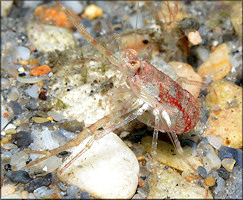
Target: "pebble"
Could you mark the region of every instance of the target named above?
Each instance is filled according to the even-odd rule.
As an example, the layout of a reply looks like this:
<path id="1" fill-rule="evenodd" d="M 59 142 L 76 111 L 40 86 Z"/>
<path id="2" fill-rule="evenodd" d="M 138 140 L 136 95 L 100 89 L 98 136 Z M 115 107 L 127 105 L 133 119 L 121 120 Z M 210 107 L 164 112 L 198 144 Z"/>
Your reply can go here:
<path id="1" fill-rule="evenodd" d="M 204 142 L 200 142 L 198 145 L 198 147 L 201 151 L 202 149 L 202 159 L 204 166 L 207 171 L 208 172 L 213 169 L 219 169 L 221 165 L 221 161 L 219 157 L 216 154 L 213 148 L 210 144 L 205 144 Z"/>
<path id="2" fill-rule="evenodd" d="M 20 103 L 16 101 L 10 101 L 9 105 L 12 109 L 14 114 L 17 115 L 21 114 L 22 112 L 22 107 Z"/>
<path id="3" fill-rule="evenodd" d="M 91 20 L 92 20 L 98 17 L 101 17 L 103 15 L 103 11 L 102 8 L 99 7 L 93 4 L 92 4 L 88 6 L 87 6 L 84 11 L 84 14 L 81 16 L 88 17 L 90 21 Z"/>
<path id="4" fill-rule="evenodd" d="M 197 169 L 197 171 L 202 178 L 205 179 L 207 176 L 207 172 L 205 168 L 201 166 L 200 165 Z"/>
<path id="5" fill-rule="evenodd" d="M 1 119 L 1 131 L 9 122 L 8 118 L 2 116 Z"/>
<path id="6" fill-rule="evenodd" d="M 234 159 L 230 158 L 226 158 L 222 160 L 222 166 L 227 170 L 230 172 L 232 172 L 233 169 L 236 161 Z"/>
<path id="7" fill-rule="evenodd" d="M 197 73 L 194 70 L 192 66 L 186 63 L 178 62 L 173 61 L 168 63 L 171 67 L 172 66 L 176 73 L 179 77 L 185 78 L 185 80 L 182 79 L 181 83 L 179 80 L 178 82 L 182 87 L 184 89 L 188 91 L 196 98 L 197 98 L 200 92 L 201 88 L 201 84 L 190 84 L 190 80 L 192 81 L 203 82 L 201 76 Z M 186 81 L 189 80 L 188 82 Z"/>
<path id="8" fill-rule="evenodd" d="M 238 149 L 225 146 L 221 146 L 219 150 L 219 156 L 221 160 L 225 159 L 226 158 L 232 158 L 236 161 L 235 166 L 240 166 L 242 169 L 242 150 Z"/>
<path id="9" fill-rule="evenodd" d="M 15 88 L 12 88 L 10 93 L 9 96 L 9 100 L 12 101 L 17 101 L 17 100 L 19 97 L 19 93 L 18 89 L 14 87 Z"/>
<path id="10" fill-rule="evenodd" d="M 9 89 L 10 85 L 10 83 L 8 79 L 2 78 L 1 79 L 1 91 L 7 89 Z"/>
<path id="11" fill-rule="evenodd" d="M 55 111 L 48 111 L 47 114 L 52 117 L 55 121 L 61 121 L 62 120 L 66 118 L 60 113 Z"/>
<path id="12" fill-rule="evenodd" d="M 13 2 L 13 0 L 9 0 L 11 1 L 1 1 L 1 16 L 4 17 L 8 17 L 9 14 L 12 8 Z"/>
<path id="13" fill-rule="evenodd" d="M 74 132 L 79 131 L 81 132 L 83 130 L 84 124 L 83 122 L 80 122 L 76 120 L 71 120 L 73 121 L 67 121 L 60 124 L 60 129 L 65 129 L 67 131 Z"/>
<path id="14" fill-rule="evenodd" d="M 17 127 L 12 124 L 8 124 L 5 128 L 5 132 L 10 129 L 17 129 L 15 128 Z"/>
<path id="15" fill-rule="evenodd" d="M 91 199 L 91 198 L 88 192 L 82 192 L 80 196 L 80 199 Z"/>
<path id="16" fill-rule="evenodd" d="M 54 6 L 46 4 L 38 6 L 35 10 L 34 13 L 35 18 L 39 19 L 43 22 L 48 24 L 52 24 L 55 26 L 63 27 L 66 28 L 75 29 L 75 27 L 65 14 L 66 13 L 57 6 L 56 5 Z M 79 19 L 77 15 L 71 10 L 68 11 L 76 18 L 74 19 Z"/>
<path id="17" fill-rule="evenodd" d="M 32 86 L 25 91 L 27 95 L 28 95 L 33 98 L 37 99 L 39 95 L 40 88 L 39 88 L 38 84 L 33 84 Z"/>
<path id="18" fill-rule="evenodd" d="M 220 45 L 210 54 L 209 58 L 198 67 L 198 73 L 202 78 L 211 77 L 212 79 L 213 80 L 220 80 L 224 77 L 230 72 L 231 68 L 229 54 L 229 50 L 227 44 L 224 43 Z"/>
<path id="19" fill-rule="evenodd" d="M 70 185 L 67 189 L 67 195 L 72 195 L 72 194 L 76 196 L 77 195 L 79 195 L 77 194 L 82 192 L 80 188 L 79 187 L 74 185 Z"/>
<path id="20" fill-rule="evenodd" d="M 6 164 L 5 163 L 4 168 L 6 171 L 11 171 L 12 169 L 11 170 L 11 165 L 10 164 Z"/>
<path id="21" fill-rule="evenodd" d="M 35 200 L 36 198 L 39 199 L 52 199 L 50 198 L 51 196 L 51 195 L 55 193 L 53 190 L 47 187 L 43 186 L 41 186 L 34 190 L 33 194 L 35 195 Z"/>
<path id="22" fill-rule="evenodd" d="M 75 1 L 70 1 L 66 2 L 68 1 L 64 1 L 62 2 L 63 6 L 64 6 L 69 9 L 70 9 L 77 14 L 80 14 L 83 10 L 83 4 L 82 6 L 81 2 Z"/>
<path id="23" fill-rule="evenodd" d="M 202 41 L 202 39 L 200 35 L 199 31 L 193 31 L 189 32 L 187 36 L 189 41 L 193 44 L 191 45 L 197 45 L 201 43 Z"/>
<path id="24" fill-rule="evenodd" d="M 205 183 L 210 187 L 214 186 L 216 181 L 215 179 L 211 177 L 207 177 L 205 180 Z"/>
<path id="25" fill-rule="evenodd" d="M 165 199 L 169 197 L 171 199 L 204 199 L 205 197 L 205 188 L 202 187 L 193 183 L 189 182 L 183 177 L 175 170 L 171 168 L 165 169 L 163 169 L 163 165 L 162 165 L 158 167 L 158 177 L 156 184 L 152 183 L 150 178 L 149 181 L 150 189 L 147 198 L 148 199 L 156 198 L 157 199 Z M 209 191 L 208 198 L 211 199 L 212 195 L 211 191 Z"/>
<path id="26" fill-rule="evenodd" d="M 4 131 L 6 132 L 4 133 L 9 134 L 16 134 L 16 129 L 11 128 Z"/>
<path id="27" fill-rule="evenodd" d="M 237 33 L 237 34 L 241 42 L 242 40 L 242 4 L 239 3 L 241 2 L 234 3 L 236 4 L 234 4 L 230 13 L 230 16 L 231 22 L 234 28 Z"/>
<path id="28" fill-rule="evenodd" d="M 28 199 L 29 195 L 30 194 L 26 191 L 22 191 L 21 193 L 22 197 L 22 199 Z"/>
<path id="29" fill-rule="evenodd" d="M 221 147 L 223 140 L 221 137 L 216 137 L 213 135 L 208 135 L 207 138 L 209 142 L 215 149 L 219 149 Z"/>
<path id="30" fill-rule="evenodd" d="M 231 147 L 236 148 L 242 148 L 242 120 L 238 120 L 242 118 L 242 88 L 234 84 L 223 80 L 219 81 L 214 81 L 211 85 L 216 92 L 217 96 L 211 91 L 206 97 L 205 101 L 207 105 L 211 110 L 208 120 L 209 127 L 205 131 L 205 136 L 212 135 L 216 137 L 222 137 L 223 141 L 222 145 Z M 217 111 L 218 110 L 214 111 L 214 109 L 219 103 L 221 110 Z M 218 104 L 217 102 L 218 99 Z"/>
<path id="31" fill-rule="evenodd" d="M 71 30 L 65 28 L 44 24 L 37 22 L 33 22 L 35 23 L 30 23 L 27 27 L 27 31 L 28 37 L 31 43 L 40 51 L 46 52 L 50 51 L 54 51 L 56 49 L 60 51 L 64 51 L 66 47 L 70 47 L 71 48 L 75 46 L 75 42 L 74 37 Z"/>
<path id="32" fill-rule="evenodd" d="M 5 174 L 5 178 L 9 178 L 11 181 L 19 183 L 25 183 L 25 184 L 31 181 L 32 179 L 29 175 L 29 173 L 25 171 L 21 170 L 17 171 L 9 171 Z"/>
<path id="33" fill-rule="evenodd" d="M 236 199 L 242 199 L 242 168 L 236 167 L 235 167 L 232 173 L 233 177 L 229 179 L 231 181 L 227 180 L 227 190 L 225 199 L 231 199 L 229 198 Z"/>
<path id="34" fill-rule="evenodd" d="M 220 177 L 218 177 L 216 181 L 217 186 L 213 192 L 215 194 L 216 194 L 220 191 L 224 190 L 226 184 L 224 179 Z"/>
<path id="35" fill-rule="evenodd" d="M 35 123 L 39 124 L 44 123 L 49 121 L 49 119 L 44 117 L 32 117 L 32 119 Z"/>
<path id="36" fill-rule="evenodd" d="M 13 193 L 15 190 L 15 186 L 11 184 L 7 184 L 9 185 L 5 185 L 1 186 L 1 198 L 5 199 L 4 198 L 4 196 L 6 196 Z"/>
<path id="37" fill-rule="evenodd" d="M 224 179 L 225 180 L 229 179 L 230 175 L 230 174 L 225 168 L 221 167 L 220 169 L 217 169 L 218 173 L 218 175 Z"/>
<path id="38" fill-rule="evenodd" d="M 31 133 L 27 131 L 19 131 L 17 134 L 16 140 L 16 144 L 20 150 L 22 150 L 28 147 L 31 143 L 32 142 Z"/>
<path id="39" fill-rule="evenodd" d="M 28 161 L 29 157 L 30 156 L 26 153 L 22 151 L 20 151 L 12 155 L 10 162 L 10 163 L 12 166 L 13 170 L 18 170 L 26 166 L 26 161 Z"/>
<path id="40" fill-rule="evenodd" d="M 30 57 L 30 50 L 27 48 L 23 46 L 14 46 L 16 47 L 12 48 L 12 51 L 8 53 L 12 56 L 13 61 L 16 62 L 19 60 L 28 60 Z"/>
<path id="41" fill-rule="evenodd" d="M 82 191 L 87 192 L 94 198 L 131 198 L 134 194 L 138 185 L 139 165 L 136 157 L 133 153 L 122 141 L 117 135 L 111 132 L 98 141 L 95 142 L 87 152 L 86 152 L 78 159 L 67 169 L 59 177 L 62 182 L 72 185 L 77 185 Z M 59 169 L 60 169 L 82 149 L 84 145 L 91 138 L 87 138 L 84 142 L 74 149 L 74 151 L 63 164 Z"/>
<path id="42" fill-rule="evenodd" d="M 63 191 L 67 191 L 67 189 L 65 185 L 64 185 L 60 180 L 57 184 L 59 188 Z"/>
<path id="43" fill-rule="evenodd" d="M 51 184 L 52 180 L 52 173 L 48 173 L 48 174 L 42 177 L 38 178 L 35 179 L 29 182 L 25 185 L 25 190 L 29 191 L 27 192 L 32 192 L 38 188 L 42 187 L 43 186 L 47 186 Z"/>
<path id="44" fill-rule="evenodd" d="M 51 68 L 47 65 L 43 65 L 39 66 L 34 68 L 35 69 L 30 70 L 29 74 L 33 76 L 40 76 L 38 75 L 42 76 L 49 73 L 50 71 L 51 73 Z"/>
<path id="45" fill-rule="evenodd" d="M 30 102 L 25 105 L 27 109 L 32 110 L 37 110 L 38 106 L 36 103 Z"/>
<path id="46" fill-rule="evenodd" d="M 176 153 L 176 151 L 172 145 L 160 140 L 158 140 L 157 155 L 157 160 L 165 165 L 172 167 L 181 171 L 184 171 L 188 170 L 193 173 L 193 171 L 183 160 L 180 155 Z M 186 157 L 189 162 L 194 165 L 195 169 L 196 168 L 199 166 L 203 166 L 203 165 L 199 159 L 192 155 L 192 148 L 188 146 L 187 146 L 183 148 L 185 157 Z M 148 152 L 151 152 L 152 137 L 150 136 L 146 136 L 142 138 L 141 143 L 145 148 Z"/>

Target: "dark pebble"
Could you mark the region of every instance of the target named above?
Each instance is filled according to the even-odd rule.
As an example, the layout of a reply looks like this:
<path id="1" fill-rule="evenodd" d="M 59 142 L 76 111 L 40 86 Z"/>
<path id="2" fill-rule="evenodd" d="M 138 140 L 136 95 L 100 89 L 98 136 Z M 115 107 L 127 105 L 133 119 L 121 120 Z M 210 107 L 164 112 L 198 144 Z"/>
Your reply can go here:
<path id="1" fill-rule="evenodd" d="M 48 173 L 48 174 L 42 177 L 38 178 L 37 178 L 33 180 L 27 184 L 25 186 L 25 190 L 27 190 L 27 191 L 32 193 L 33 191 L 42 186 L 47 186 L 51 184 L 52 182 L 52 173 Z"/>
<path id="2" fill-rule="evenodd" d="M 25 184 L 31 181 L 32 180 L 33 180 L 29 175 L 29 173 L 25 171 L 21 170 L 17 171 L 9 171 L 5 174 L 5 178 L 9 178 L 12 182 L 22 183 L 26 183 Z"/>
<path id="3" fill-rule="evenodd" d="M 240 166 L 242 169 L 242 150 L 229 147 L 225 146 L 222 145 L 219 150 L 219 158 L 222 160 L 226 158 L 231 158 L 235 159 L 236 163 L 235 162 L 235 166 Z"/>
<path id="4" fill-rule="evenodd" d="M 72 194 L 73 195 L 69 195 L 64 198 L 66 199 L 77 199 L 76 195 Z"/>
<path id="5" fill-rule="evenodd" d="M 31 135 L 31 133 L 26 131 L 19 131 L 16 138 L 16 144 L 21 150 L 28 147 L 32 142 Z"/>
<path id="6" fill-rule="evenodd" d="M 201 166 L 200 165 L 197 169 L 197 171 L 202 178 L 205 179 L 207 176 L 207 172 L 205 168 Z"/>
<path id="7" fill-rule="evenodd" d="M 81 199 L 91 199 L 89 193 L 87 192 L 82 192 L 80 196 Z"/>
<path id="8" fill-rule="evenodd" d="M 10 101 L 9 105 L 12 109 L 15 115 L 18 115 L 22 113 L 22 109 L 21 104 L 16 101 Z"/>
<path id="9" fill-rule="evenodd" d="M 218 175 L 224 179 L 225 180 L 229 179 L 230 175 L 230 174 L 225 168 L 221 167 L 222 168 L 217 169 L 218 173 Z"/>
<path id="10" fill-rule="evenodd" d="M 129 141 L 136 143 L 141 142 L 142 137 L 146 136 L 146 134 L 147 136 L 149 132 L 146 127 L 139 129 L 132 132 L 128 138 Z"/>
<path id="11" fill-rule="evenodd" d="M 198 30 L 200 27 L 199 23 L 196 19 L 192 18 L 186 18 L 182 19 L 179 23 L 179 28 L 183 30 L 184 31 L 188 30 L 189 29 Z"/>
<path id="12" fill-rule="evenodd" d="M 29 103 L 25 105 L 26 108 L 30 110 L 37 110 L 38 107 L 37 104 Z"/>
<path id="13" fill-rule="evenodd" d="M 11 171 L 12 170 L 11 167 L 13 167 L 9 164 L 5 164 L 4 167 L 5 170 L 7 171 Z"/>
<path id="14" fill-rule="evenodd" d="M 188 139 L 184 139 L 181 141 L 181 145 L 182 147 L 189 146 L 194 149 L 196 149 L 196 143 L 192 140 Z"/>
<path id="15" fill-rule="evenodd" d="M 44 89 L 42 89 L 39 94 L 38 98 L 45 101 L 46 99 L 47 101 L 46 90 Z"/>

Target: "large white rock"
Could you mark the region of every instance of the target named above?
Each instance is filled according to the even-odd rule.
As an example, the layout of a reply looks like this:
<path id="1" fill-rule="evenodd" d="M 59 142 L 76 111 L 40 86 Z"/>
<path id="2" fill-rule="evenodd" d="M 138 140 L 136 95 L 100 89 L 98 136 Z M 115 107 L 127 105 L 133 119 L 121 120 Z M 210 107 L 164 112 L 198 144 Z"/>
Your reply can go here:
<path id="1" fill-rule="evenodd" d="M 66 170 L 60 175 L 60 179 L 68 184 L 76 185 L 81 188 L 81 190 L 89 193 L 92 197 L 97 198 L 131 198 L 134 194 L 136 190 L 138 184 L 139 166 L 137 159 L 135 155 L 117 135 L 111 132 L 107 135 L 98 141 L 94 142 L 91 148 L 86 152 L 79 158 Z M 88 138 L 82 143 L 76 147 L 70 156 L 63 164 L 59 169 L 61 168 L 81 150 L 90 138 Z"/>

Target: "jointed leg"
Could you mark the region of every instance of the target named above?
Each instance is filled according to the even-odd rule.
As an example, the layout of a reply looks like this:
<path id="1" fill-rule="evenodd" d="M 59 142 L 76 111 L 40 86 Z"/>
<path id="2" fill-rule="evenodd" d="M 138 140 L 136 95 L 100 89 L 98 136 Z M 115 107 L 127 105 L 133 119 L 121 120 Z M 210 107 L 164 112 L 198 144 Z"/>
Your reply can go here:
<path id="1" fill-rule="evenodd" d="M 98 140 L 102 138 L 109 133 L 125 125 L 131 121 L 137 118 L 137 116 L 141 115 L 148 109 L 148 105 L 147 104 L 143 104 L 143 106 L 139 108 L 137 108 L 137 110 L 123 119 L 123 120 L 111 126 L 105 130 L 94 135 L 88 142 L 82 151 L 81 151 L 70 161 L 58 172 L 61 174 L 76 160 L 84 153 L 88 150 L 89 150 L 92 145 L 94 142 L 94 141 Z"/>
<path id="2" fill-rule="evenodd" d="M 134 111 L 137 107 L 141 106 L 141 105 L 137 103 L 136 105 L 132 106 L 131 107 L 132 102 L 132 98 L 131 98 L 120 108 L 113 111 L 109 114 L 87 128 L 82 131 L 78 136 L 76 139 L 70 141 L 66 144 L 55 149 L 50 150 L 46 151 L 35 151 L 27 149 L 24 150 L 24 152 L 34 154 L 41 154 L 46 156 L 44 157 L 36 160 L 26 165 L 26 167 L 28 167 L 38 163 L 52 156 L 71 148 L 77 146 L 85 139 L 90 136 L 95 134 L 96 132 L 100 132 L 99 128 L 100 129 L 107 129 L 105 128 L 111 125 L 109 124 L 116 124 L 119 120 L 120 122 L 120 117 Z"/>
<path id="3" fill-rule="evenodd" d="M 194 173 L 198 174 L 198 177 L 202 182 L 206 190 L 206 195 L 205 195 L 206 197 L 205 198 L 209 197 L 208 196 L 208 187 L 204 182 L 203 178 L 199 175 L 197 171 L 194 167 L 188 160 L 184 155 L 183 150 L 181 146 L 180 142 L 176 134 L 174 133 L 170 133 L 173 139 L 173 141 L 177 150 L 177 151 L 179 154 L 183 159 L 190 167 L 194 172 Z"/>

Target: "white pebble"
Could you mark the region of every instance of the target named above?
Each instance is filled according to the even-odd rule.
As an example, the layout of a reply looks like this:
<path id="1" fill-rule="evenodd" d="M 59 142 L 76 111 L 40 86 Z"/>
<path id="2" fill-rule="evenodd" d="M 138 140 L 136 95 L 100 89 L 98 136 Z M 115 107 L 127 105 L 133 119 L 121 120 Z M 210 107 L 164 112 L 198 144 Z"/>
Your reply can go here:
<path id="1" fill-rule="evenodd" d="M 12 52 L 12 57 L 14 61 L 21 60 L 28 60 L 30 57 L 30 50 L 27 48 L 23 46 L 15 46 L 12 51 L 11 54 Z"/>
<path id="2" fill-rule="evenodd" d="M 16 129 L 16 126 L 12 125 L 14 124 L 9 124 L 5 127 L 5 131 L 9 129 Z"/>
<path id="3" fill-rule="evenodd" d="M 12 155 L 10 162 L 10 163 L 14 168 L 14 170 L 20 170 L 21 168 L 26 166 L 26 161 L 29 159 L 29 155 L 26 153 L 22 151 L 21 151 L 19 152 L 18 152 Z"/>
<path id="4" fill-rule="evenodd" d="M 34 85 L 27 89 L 26 92 L 28 95 L 36 99 L 38 98 L 40 89 L 38 85 L 36 84 L 34 84 Z"/>
<path id="5" fill-rule="evenodd" d="M 50 198 L 50 196 L 55 192 L 51 189 L 49 189 L 45 186 L 41 186 L 43 187 L 40 187 L 35 190 L 34 191 L 33 193 L 36 198 L 40 198 L 41 199 L 46 198 Z"/>
<path id="6" fill-rule="evenodd" d="M 214 151 L 213 149 L 212 151 L 208 152 L 206 156 L 204 157 L 203 158 L 203 162 L 205 166 L 204 165 L 205 169 L 213 170 L 211 169 L 219 169 L 221 165 L 221 161 L 219 157 L 218 157 Z M 207 166 L 210 168 L 205 167 Z M 207 172 L 209 172 L 208 170 Z"/>
<path id="7" fill-rule="evenodd" d="M 219 149 L 221 147 L 223 140 L 221 137 L 217 137 L 213 135 L 208 135 L 207 137 L 209 142 L 215 149 Z"/>
<path id="8" fill-rule="evenodd" d="M 29 147 L 30 148 L 33 150 L 48 150 L 53 149 L 59 147 L 59 144 L 57 140 L 52 137 L 52 132 L 50 130 L 43 128 L 44 130 L 42 132 L 36 131 L 32 131 L 33 144 L 32 142 Z"/>
<path id="9" fill-rule="evenodd" d="M 129 149 L 117 135 L 111 132 L 98 141 L 95 141 L 89 150 L 80 157 L 67 169 L 60 176 L 61 181 L 69 184 L 76 185 L 81 188 L 82 191 L 86 191 L 92 196 L 96 198 L 131 198 L 134 194 L 136 190 L 138 182 L 139 167 L 137 159 L 133 152 Z M 84 146 L 88 141 L 91 138 L 89 137 L 82 143 L 74 149 L 73 153 L 70 156 L 63 164 L 60 168 L 64 167 L 64 165 L 72 159 Z"/>
<path id="10" fill-rule="evenodd" d="M 6 198 L 4 196 L 11 194 L 15 191 L 15 186 L 11 184 L 7 184 L 9 185 L 3 185 L 1 188 L 1 197 L 4 198 L 2 197 Z"/>
<path id="11" fill-rule="evenodd" d="M 6 118 L 2 116 L 1 119 L 1 130 L 3 130 L 3 129 L 9 122 L 8 118 Z"/>
<path id="12" fill-rule="evenodd" d="M 9 89 L 10 85 L 10 83 L 8 79 L 2 78 L 1 79 L 1 91 L 5 89 Z"/>
<path id="13" fill-rule="evenodd" d="M 69 9 L 70 9 L 77 14 L 80 14 L 83 10 L 83 5 L 78 1 L 62 1 L 62 4 Z"/>
<path id="14" fill-rule="evenodd" d="M 60 121 L 66 118 L 60 113 L 55 111 L 50 111 L 46 113 L 48 114 L 48 115 L 52 117 L 55 121 Z"/>

